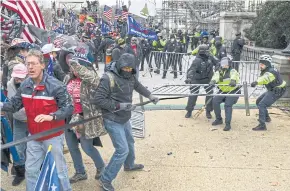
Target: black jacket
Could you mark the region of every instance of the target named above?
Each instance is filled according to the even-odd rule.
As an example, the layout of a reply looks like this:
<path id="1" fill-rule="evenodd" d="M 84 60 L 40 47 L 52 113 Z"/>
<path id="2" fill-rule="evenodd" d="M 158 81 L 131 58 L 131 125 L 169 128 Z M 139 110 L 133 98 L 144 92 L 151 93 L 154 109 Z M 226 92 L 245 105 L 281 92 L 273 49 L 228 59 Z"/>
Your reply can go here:
<path id="1" fill-rule="evenodd" d="M 242 52 L 243 47 L 245 43 L 244 41 L 245 40 L 241 38 L 237 38 L 233 41 L 232 48 L 232 52 L 233 56 L 235 54 L 241 54 Z"/>
<path id="2" fill-rule="evenodd" d="M 142 41 L 141 41 L 140 45 L 142 49 L 142 51 L 144 56 L 149 54 L 150 52 L 150 46 L 149 42 L 148 42 L 144 40 Z"/>
<path id="3" fill-rule="evenodd" d="M 123 54 L 118 62 L 113 62 L 109 71 L 109 72 L 104 74 L 101 79 L 98 87 L 94 93 L 94 98 L 91 103 L 98 105 L 102 110 L 103 118 L 122 124 L 126 123 L 131 117 L 131 111 L 122 111 L 114 112 L 116 108 L 119 103 L 132 103 L 133 89 L 145 97 L 149 97 L 151 93 L 140 83 L 134 75 L 129 79 L 126 79 L 120 75 L 120 68 L 127 66 L 135 68 L 134 63 L 134 59 L 131 55 L 129 59 L 128 57 L 129 54 Z"/>
<path id="4" fill-rule="evenodd" d="M 205 56 L 197 55 L 195 59 L 193 61 L 190 67 L 187 72 L 187 79 L 191 79 L 192 81 L 208 79 L 210 81 L 213 75 L 213 67 L 217 65 L 217 61 L 213 59 L 209 56 Z"/>
<path id="5" fill-rule="evenodd" d="M 163 50 L 163 52 L 175 52 L 176 45 L 176 41 L 173 42 L 169 41 L 168 41 L 165 46 Z"/>

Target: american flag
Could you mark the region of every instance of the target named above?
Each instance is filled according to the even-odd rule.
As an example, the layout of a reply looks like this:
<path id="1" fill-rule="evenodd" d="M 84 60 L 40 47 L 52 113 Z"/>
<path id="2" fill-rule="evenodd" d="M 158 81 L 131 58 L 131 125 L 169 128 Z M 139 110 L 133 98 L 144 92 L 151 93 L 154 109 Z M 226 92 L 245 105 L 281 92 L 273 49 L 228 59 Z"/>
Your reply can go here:
<path id="1" fill-rule="evenodd" d="M 129 14 L 128 9 L 126 5 L 123 5 L 122 8 L 122 17 L 123 19 L 127 19 Z"/>
<path id="2" fill-rule="evenodd" d="M 106 5 L 105 4 L 104 9 L 103 16 L 109 21 L 111 21 L 112 17 L 112 8 Z"/>
<path id="3" fill-rule="evenodd" d="M 123 19 L 127 19 L 129 14 L 129 12 L 127 11 L 122 11 L 122 17 Z"/>
<path id="4" fill-rule="evenodd" d="M 17 13 L 25 24 L 30 24 L 42 29 L 45 29 L 45 26 L 43 18 L 40 10 L 35 0 L 8 0 L 4 2 L 0 5 L 2 6 Z M 35 38 L 31 35 L 27 26 L 26 26 L 21 34 L 22 38 L 30 42 L 34 42 Z"/>
<path id="5" fill-rule="evenodd" d="M 120 9 L 116 9 L 115 12 L 115 20 L 118 20 L 119 16 L 122 16 L 122 10 Z"/>

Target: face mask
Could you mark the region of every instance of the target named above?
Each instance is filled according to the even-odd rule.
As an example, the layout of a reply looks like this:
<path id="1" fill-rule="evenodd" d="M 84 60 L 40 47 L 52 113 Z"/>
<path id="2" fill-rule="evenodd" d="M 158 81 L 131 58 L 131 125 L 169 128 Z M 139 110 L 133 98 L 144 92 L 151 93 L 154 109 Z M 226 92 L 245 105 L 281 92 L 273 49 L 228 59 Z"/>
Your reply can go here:
<path id="1" fill-rule="evenodd" d="M 174 39 L 171 39 L 171 42 L 174 42 Z"/>
<path id="2" fill-rule="evenodd" d="M 175 41 L 180 42 L 180 40 L 178 39 Z"/>
<path id="3" fill-rule="evenodd" d="M 132 72 L 128 72 L 121 70 L 120 73 L 120 75 L 124 77 L 126 79 L 130 79 L 132 76 Z"/>
<path id="4" fill-rule="evenodd" d="M 15 83 L 16 90 L 17 89 L 20 87 L 21 83 Z"/>

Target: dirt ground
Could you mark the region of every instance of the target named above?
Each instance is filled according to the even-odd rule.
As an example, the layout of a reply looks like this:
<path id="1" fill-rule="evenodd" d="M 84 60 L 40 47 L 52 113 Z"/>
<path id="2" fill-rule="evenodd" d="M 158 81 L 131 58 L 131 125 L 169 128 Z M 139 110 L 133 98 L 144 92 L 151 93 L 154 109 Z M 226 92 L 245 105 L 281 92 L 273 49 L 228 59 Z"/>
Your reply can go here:
<path id="1" fill-rule="evenodd" d="M 143 139 L 136 139 L 136 162 L 145 164 L 145 170 L 140 172 L 132 172 L 128 173 L 121 170 L 114 183 L 116 190 L 123 191 L 228 191 L 232 190 L 239 191 L 286 191 L 290 190 L 290 147 L 290 135 L 289 116 L 276 109 L 272 109 L 269 111 L 272 118 L 272 122 L 268 124 L 268 131 L 262 132 L 254 132 L 250 129 L 257 124 L 257 110 L 251 110 L 251 116 L 246 117 L 244 110 L 234 110 L 232 126 L 232 130 L 228 132 L 222 131 L 223 125 L 213 130 L 210 123 L 214 120 L 207 120 L 203 113 L 197 120 L 184 118 L 185 111 L 145 111 L 146 127 L 146 137 Z M 72 185 L 74 191 L 89 190 L 99 191 L 98 182 L 94 179 L 95 169 L 92 161 L 84 153 L 83 156 L 88 173 L 89 179 Z M 25 182 L 16 188 L 11 186 L 12 179 L 11 175 L 1 172 L 1 187 L 6 190 L 13 191 L 20 191 L 25 190 Z M 104 136 L 102 139 L 104 147 L 99 149 L 106 163 L 108 162 L 113 152 L 113 148 L 110 140 L 108 136 Z M 70 154 L 65 154 L 69 168 L 69 176 L 73 175 L 74 171 Z"/>

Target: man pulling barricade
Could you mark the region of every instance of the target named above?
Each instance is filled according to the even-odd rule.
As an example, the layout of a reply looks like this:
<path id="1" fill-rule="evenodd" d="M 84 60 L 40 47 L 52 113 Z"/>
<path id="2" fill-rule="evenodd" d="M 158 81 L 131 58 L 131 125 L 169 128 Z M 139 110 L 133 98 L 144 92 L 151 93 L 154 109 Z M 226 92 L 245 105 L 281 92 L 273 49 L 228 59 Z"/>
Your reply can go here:
<path id="1" fill-rule="evenodd" d="M 235 69 L 231 67 L 231 62 L 230 58 L 226 57 L 224 57 L 221 61 L 221 68 L 217 71 L 215 73 L 211 80 L 210 85 L 214 86 L 212 85 L 218 84 L 219 93 L 222 94 L 240 94 L 240 88 L 236 85 L 239 84 L 240 78 L 239 74 Z M 228 96 L 224 95 L 226 96 L 217 96 L 213 97 L 213 107 L 216 118 L 212 125 L 215 126 L 223 124 L 223 120 L 221 114 L 221 109 L 220 104 L 224 102 L 225 116 L 225 121 L 226 125 L 224 129 L 222 130 L 227 131 L 231 130 L 232 110 L 233 110 L 232 106 L 238 102 L 239 96 Z"/>
<path id="2" fill-rule="evenodd" d="M 136 71 L 134 55 L 126 53 L 124 53 L 117 62 L 112 64 L 110 70 L 101 78 L 100 83 L 97 89 L 92 102 L 102 109 L 102 113 L 105 127 L 112 141 L 115 148 L 115 151 L 109 163 L 106 167 L 100 179 L 100 183 L 103 189 L 107 191 L 113 191 L 114 189 L 112 182 L 115 178 L 123 165 L 125 171 L 133 171 L 140 170 L 145 167 L 141 164 L 135 164 L 135 152 L 134 139 L 132 133 L 132 129 L 130 121 L 131 115 L 131 111 L 137 107 L 132 104 L 133 89 L 156 104 L 160 100 L 151 94 L 138 80 L 135 76 Z"/>
<path id="3" fill-rule="evenodd" d="M 271 119 L 268 112 L 267 107 L 269 107 L 274 103 L 280 98 L 281 98 L 286 91 L 286 82 L 282 79 L 281 75 L 277 70 L 276 68 L 272 67 L 272 59 L 270 55 L 262 55 L 259 59 L 261 73 L 259 78 L 256 81 L 251 83 L 251 87 L 255 87 L 258 85 L 265 85 L 268 91 L 264 93 L 256 100 L 256 104 L 259 110 L 259 124 L 256 128 L 251 129 L 255 131 L 267 130 L 265 122 L 269 122 L 272 120 Z"/>

